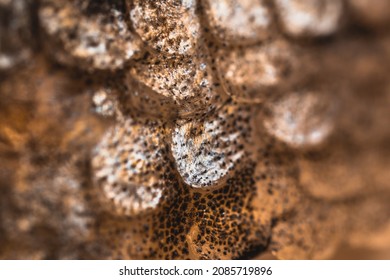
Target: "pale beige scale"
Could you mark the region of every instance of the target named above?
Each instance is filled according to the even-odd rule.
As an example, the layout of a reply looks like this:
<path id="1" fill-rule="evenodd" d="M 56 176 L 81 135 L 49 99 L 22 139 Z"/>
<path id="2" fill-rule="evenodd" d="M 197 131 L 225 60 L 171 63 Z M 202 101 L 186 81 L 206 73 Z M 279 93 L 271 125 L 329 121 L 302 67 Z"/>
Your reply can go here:
<path id="1" fill-rule="evenodd" d="M 105 70 L 114 70 L 122 68 L 128 61 L 140 54 L 142 45 L 141 40 L 131 31 L 127 21 L 125 19 L 125 13 L 124 6 L 118 2 L 117 5 L 101 4 L 96 4 L 83 1 L 61 1 L 43 0 L 39 15 L 44 33 L 48 35 L 49 50 L 55 46 L 61 51 L 54 52 L 53 56 L 62 63 L 90 70 L 96 69 Z"/>

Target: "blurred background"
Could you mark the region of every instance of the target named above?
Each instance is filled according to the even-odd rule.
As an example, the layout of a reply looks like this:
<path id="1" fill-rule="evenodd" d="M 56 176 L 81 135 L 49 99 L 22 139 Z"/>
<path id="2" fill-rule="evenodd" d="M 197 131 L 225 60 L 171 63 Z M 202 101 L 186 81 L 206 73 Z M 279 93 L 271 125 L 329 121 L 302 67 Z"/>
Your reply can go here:
<path id="1" fill-rule="evenodd" d="M 301 259 L 390 259 L 390 0 L 212 0 L 184 1 L 0 0 L 0 259 L 210 258 Z M 202 221 L 190 214 L 200 209 L 194 200 L 189 200 L 185 233 L 175 255 L 164 254 L 164 246 L 174 239 L 171 233 L 161 233 L 160 238 L 148 237 L 158 231 L 157 216 L 167 224 L 166 201 L 184 200 L 181 191 L 168 189 L 171 184 L 180 185 L 185 193 L 206 195 L 215 189 L 229 189 L 229 178 L 236 178 L 249 160 L 255 171 L 244 184 L 250 188 L 236 187 L 238 193 L 245 193 L 243 212 L 260 221 L 244 225 L 243 220 L 236 222 L 252 237 L 241 238 L 241 230 L 230 234 L 237 239 L 237 253 L 204 252 L 204 246 L 215 245 L 212 237 L 201 244 L 191 237 L 202 228 Z M 199 139 L 212 139 L 198 147 L 189 140 L 184 148 L 190 155 L 194 149 L 221 151 L 222 158 L 187 160 L 175 155 L 174 131 L 184 131 L 182 136 L 197 139 L 183 123 L 199 129 Z M 249 113 L 251 137 L 248 141 L 242 127 L 236 123 L 234 133 L 217 115 L 232 104 L 227 114 L 239 122 Z M 130 159 L 137 158 L 134 169 L 113 164 L 119 154 Z M 173 166 L 174 180 L 163 175 L 157 162 L 161 160 L 165 166 Z M 102 148 L 113 127 L 127 131 L 113 137 L 107 149 Z M 151 134 L 147 148 L 138 148 L 139 138 L 143 138 Z M 224 141 L 237 132 L 239 144 Z M 232 207 L 221 206 L 221 212 L 237 214 Z M 162 130 L 149 128 L 150 122 L 162 123 Z M 211 123 L 220 128 L 210 132 L 204 128 Z M 204 172 L 197 174 L 198 163 L 206 166 Z M 221 214 L 222 225 L 232 223 Z M 112 172 L 113 177 L 101 177 L 103 172 Z M 219 221 L 211 220 L 212 228 L 217 228 Z M 221 231 L 216 238 L 229 238 Z M 194 179 L 208 184 L 197 186 Z M 227 199 L 236 199 L 226 192 Z M 177 206 L 171 202 L 169 210 Z"/>

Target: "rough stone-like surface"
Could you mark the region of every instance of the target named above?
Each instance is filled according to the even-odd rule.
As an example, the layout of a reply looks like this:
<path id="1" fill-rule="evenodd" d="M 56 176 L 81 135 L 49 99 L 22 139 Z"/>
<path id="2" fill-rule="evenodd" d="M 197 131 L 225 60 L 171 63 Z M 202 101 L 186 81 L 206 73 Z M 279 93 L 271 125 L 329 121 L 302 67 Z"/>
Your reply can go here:
<path id="1" fill-rule="evenodd" d="M 134 215 L 143 214 L 146 210 L 154 209 L 158 206 L 163 196 L 169 196 L 175 189 L 171 186 L 175 174 L 169 162 L 168 145 L 164 126 L 158 123 L 154 122 L 139 123 L 131 119 L 125 119 L 106 133 L 94 151 L 92 162 L 92 166 L 94 171 L 94 178 L 99 186 L 100 185 L 106 199 L 112 201 L 114 208 L 118 213 L 128 215 Z"/>
<path id="2" fill-rule="evenodd" d="M 90 70 L 94 69 L 111 70 L 117 69 L 123 67 L 125 63 L 131 59 L 139 53 L 141 49 L 141 43 L 139 38 L 131 32 L 126 20 L 126 11 L 124 1 L 117 1 L 111 2 L 106 0 L 100 1 L 82 1 L 78 0 L 70 1 L 60 1 L 44 0 L 41 5 L 39 15 L 45 33 L 48 36 L 47 41 L 51 43 L 48 47 L 52 52 L 53 56 L 62 63 Z"/>
<path id="3" fill-rule="evenodd" d="M 245 145 L 249 144 L 251 132 L 249 108 L 236 106 L 229 104 L 220 109 L 217 113 L 212 114 L 207 118 L 183 123 L 179 123 L 173 128 L 171 149 L 179 172 L 185 182 L 195 188 L 201 188 L 220 185 L 238 165 L 248 156 L 245 151 Z"/>
<path id="4" fill-rule="evenodd" d="M 0 73 L 0 259 L 262 259 L 266 258 L 291 259 L 386 259 L 390 258 L 390 190 L 389 165 L 390 39 L 385 2 L 356 0 L 288 1 L 199 1 L 118 1 L 96 0 L 48 1 L 0 0 L 0 51 L 2 66 Z"/>
<path id="5" fill-rule="evenodd" d="M 272 17 L 269 8 L 269 2 L 263 0 L 259 1 L 253 0 L 224 0 L 220 1 L 214 0 L 203 1 L 205 11 L 209 25 L 216 38 L 227 44 L 238 45 L 244 45 L 261 42 L 271 35 Z"/>
<path id="6" fill-rule="evenodd" d="M 162 1 L 146 0 L 134 0 L 131 6 L 130 16 L 136 31 L 140 36 L 144 42 L 154 50 L 165 54 L 169 56 L 177 56 L 190 55 L 194 53 L 197 47 L 200 36 L 200 25 L 198 17 L 196 13 L 197 5 L 198 0 L 185 0 L 181 1 L 173 0 Z"/>
<path id="7" fill-rule="evenodd" d="M 210 51 L 205 50 L 195 56 L 186 58 L 166 59 L 162 56 L 154 56 L 150 55 L 134 64 L 127 77 L 129 92 L 128 97 L 129 101 L 140 113 L 155 114 L 161 114 L 170 118 L 178 117 L 187 119 L 201 116 L 223 105 L 227 98 L 227 96 L 218 78 L 212 70 L 216 67 L 212 64 Z"/>

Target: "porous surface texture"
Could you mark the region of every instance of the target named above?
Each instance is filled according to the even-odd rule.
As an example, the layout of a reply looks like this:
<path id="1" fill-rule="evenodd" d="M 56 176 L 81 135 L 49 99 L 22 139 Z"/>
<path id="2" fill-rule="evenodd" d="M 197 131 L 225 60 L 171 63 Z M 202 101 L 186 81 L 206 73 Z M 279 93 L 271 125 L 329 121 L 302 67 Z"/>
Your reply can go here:
<path id="1" fill-rule="evenodd" d="M 390 258 L 390 110 L 390 8 L 387 0 L 169 0 L 165 1 L 137 0 L 60 0 L 0 0 L 0 259 L 244 259 L 255 258 L 304 259 L 356 258 L 343 252 L 361 250 L 360 258 Z"/>

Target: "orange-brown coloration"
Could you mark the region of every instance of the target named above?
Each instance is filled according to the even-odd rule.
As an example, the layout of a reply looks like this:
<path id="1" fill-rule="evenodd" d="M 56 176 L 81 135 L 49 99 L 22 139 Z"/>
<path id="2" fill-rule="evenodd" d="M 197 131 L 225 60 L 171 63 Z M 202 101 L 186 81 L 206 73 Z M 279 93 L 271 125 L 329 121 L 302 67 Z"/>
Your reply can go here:
<path id="1" fill-rule="evenodd" d="M 79 258 L 112 259 L 233 259 L 257 257 L 264 252 L 270 252 L 277 258 L 330 258 L 339 244 L 346 243 L 390 248 L 388 230 L 390 224 L 389 143 L 390 36 L 386 29 L 390 16 L 380 13 L 381 20 L 373 22 L 382 1 L 373 10 L 364 10 L 364 0 L 358 1 L 312 0 L 237 1 L 196 0 L 140 1 L 75 0 L 71 1 L 0 0 L 0 15 L 12 13 L 0 21 L 0 62 L 7 66 L 0 69 L 0 258 L 56 259 Z M 294 18 L 297 10 L 304 20 Z M 3 38 L 15 37 L 3 45 Z"/>

